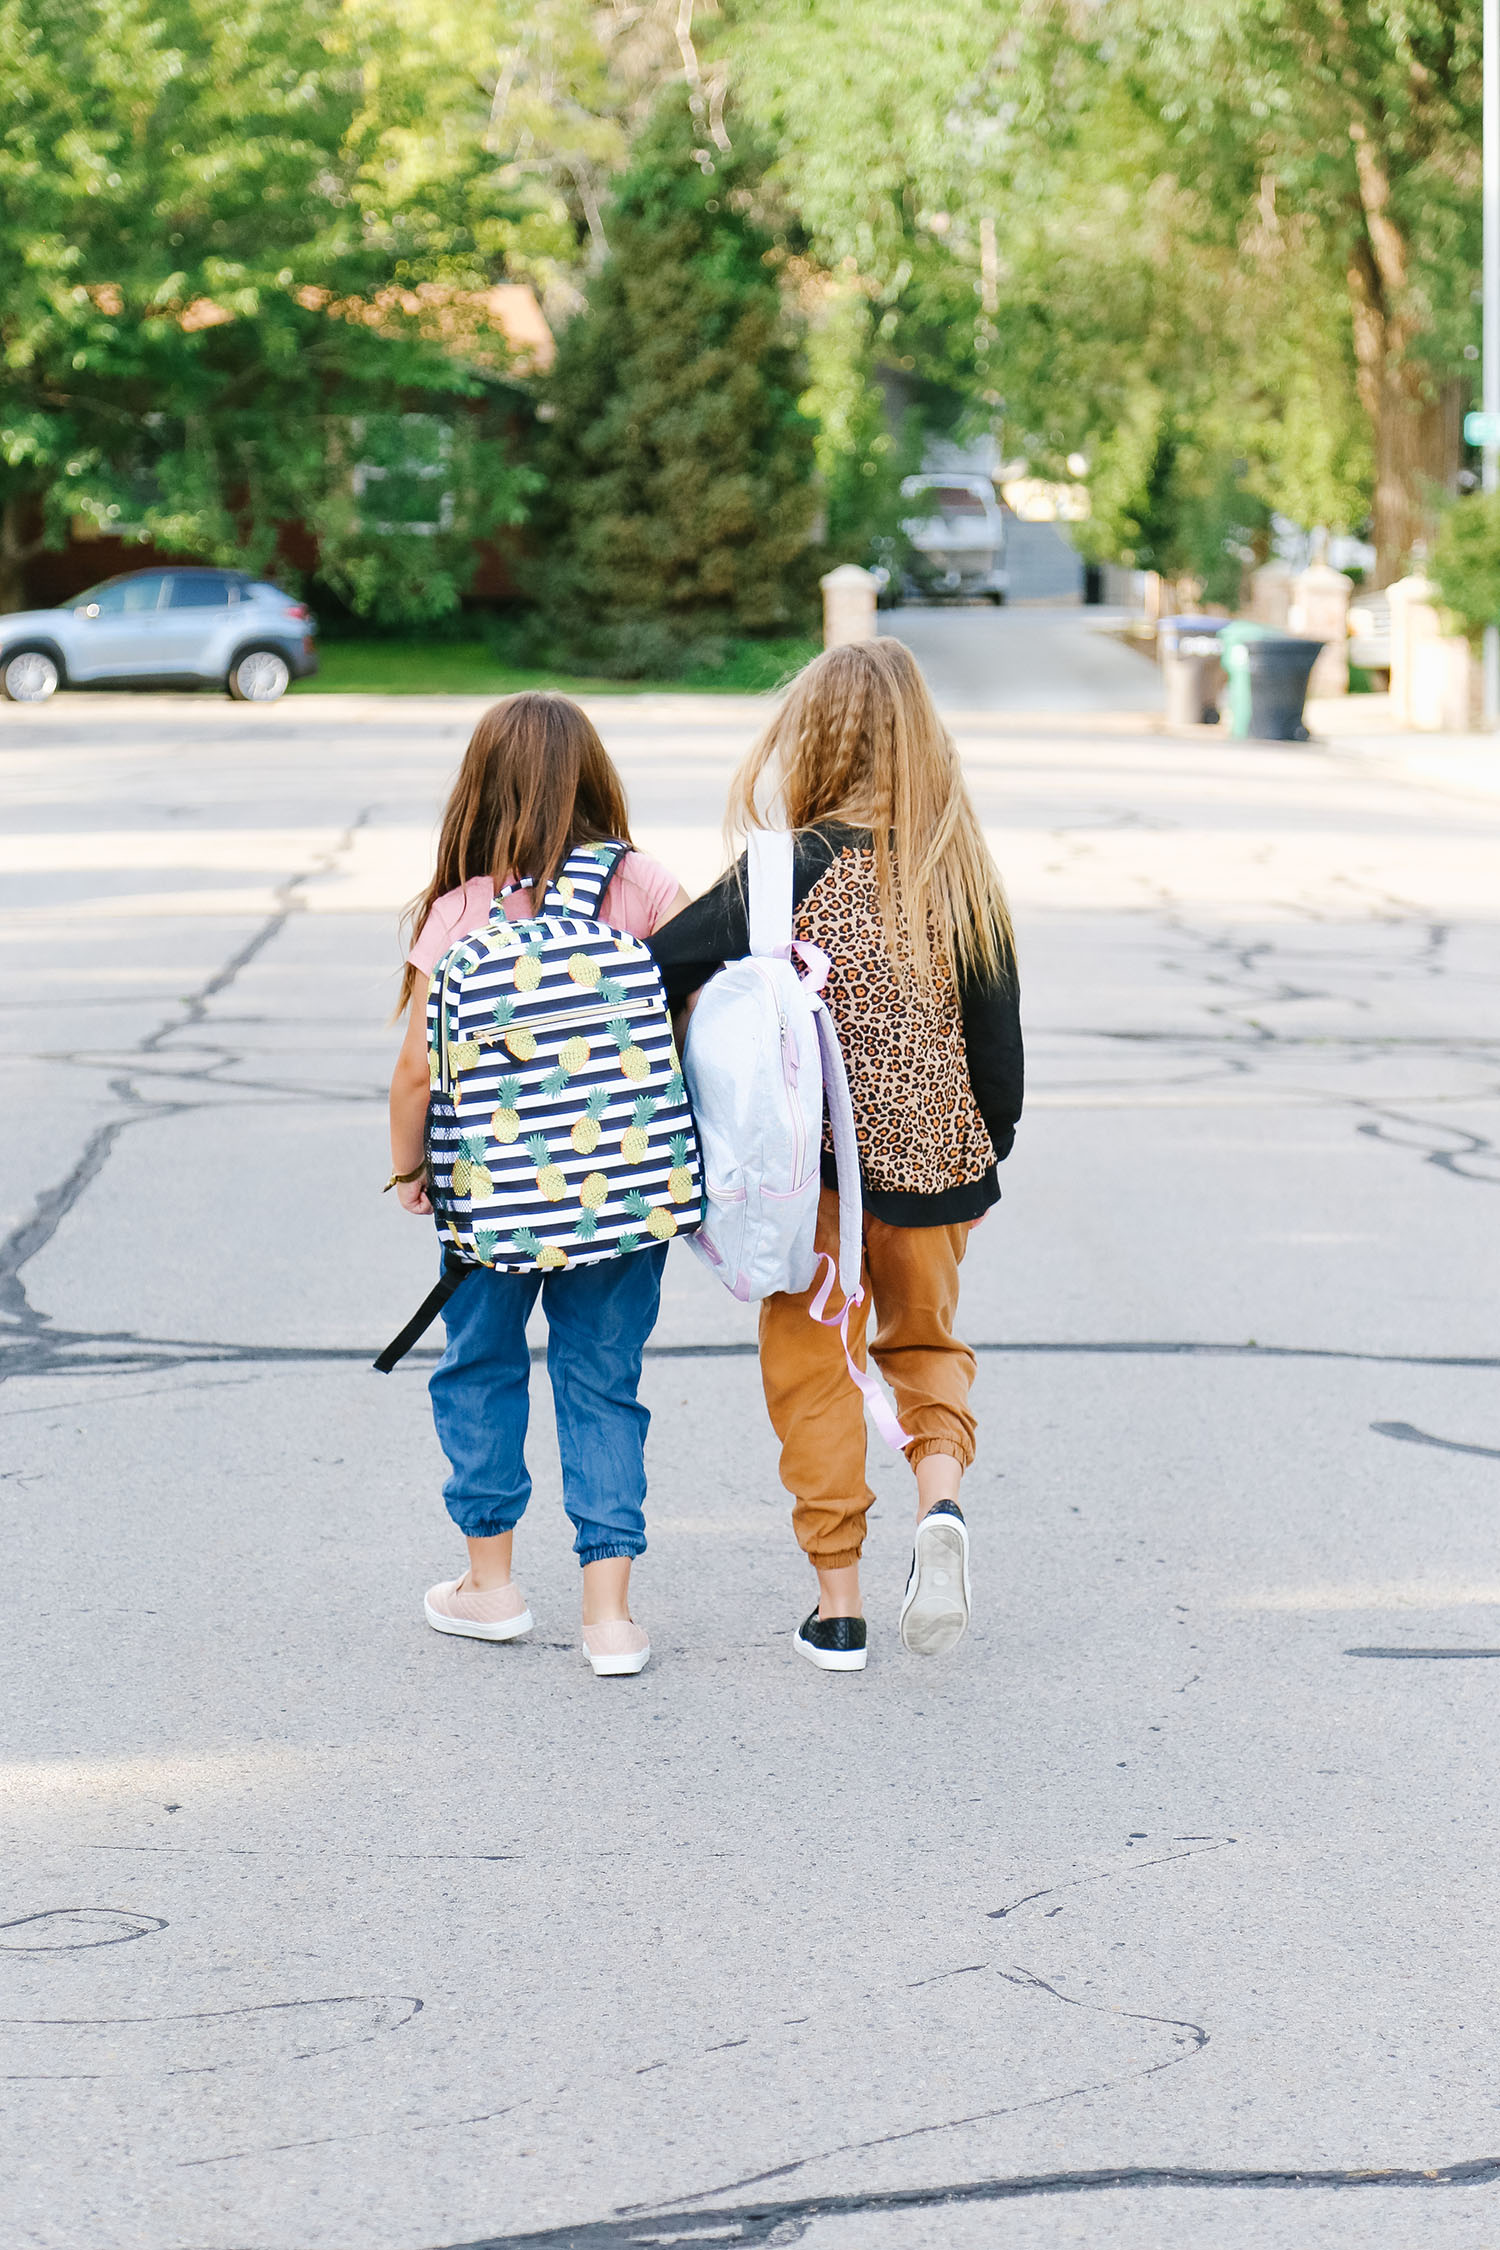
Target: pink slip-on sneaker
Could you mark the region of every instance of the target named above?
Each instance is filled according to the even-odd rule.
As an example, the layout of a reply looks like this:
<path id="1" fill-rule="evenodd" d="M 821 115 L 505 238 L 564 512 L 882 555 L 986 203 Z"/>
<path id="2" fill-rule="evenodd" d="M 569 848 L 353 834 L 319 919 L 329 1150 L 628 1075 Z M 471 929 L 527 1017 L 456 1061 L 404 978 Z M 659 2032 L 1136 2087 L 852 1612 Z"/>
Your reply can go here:
<path id="1" fill-rule="evenodd" d="M 514 1584 L 483 1591 L 469 1589 L 462 1580 L 436 1584 L 425 1595 L 424 1606 L 427 1623 L 439 1632 L 491 1641 L 506 1641 L 531 1631 L 534 1621 L 524 1599 Z"/>
<path id="2" fill-rule="evenodd" d="M 636 1674 L 643 1670 L 651 1654 L 649 1638 L 645 1630 L 630 1620 L 609 1620 L 582 1626 L 582 1652 L 596 1676 L 619 1676 Z"/>

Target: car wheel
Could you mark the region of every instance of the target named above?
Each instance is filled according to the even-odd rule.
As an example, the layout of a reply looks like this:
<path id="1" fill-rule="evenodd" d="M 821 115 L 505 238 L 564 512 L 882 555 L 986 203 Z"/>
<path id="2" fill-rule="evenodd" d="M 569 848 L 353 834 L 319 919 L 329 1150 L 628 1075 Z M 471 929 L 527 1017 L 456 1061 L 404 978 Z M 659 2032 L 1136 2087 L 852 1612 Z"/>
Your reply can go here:
<path id="1" fill-rule="evenodd" d="M 54 658 L 42 650 L 20 650 L 9 656 L 0 669 L 0 688 L 8 700 L 19 703 L 40 703 L 51 697 L 60 684 L 60 670 Z"/>
<path id="2" fill-rule="evenodd" d="M 290 667 L 285 657 L 273 649 L 261 648 L 241 652 L 231 663 L 226 685 L 231 699 L 242 701 L 267 702 L 279 699 L 287 690 L 291 681 Z"/>
<path id="3" fill-rule="evenodd" d="M 1002 590 L 991 590 L 988 597 L 991 604 L 996 607 L 1004 606 L 1006 602 L 1006 593 Z"/>

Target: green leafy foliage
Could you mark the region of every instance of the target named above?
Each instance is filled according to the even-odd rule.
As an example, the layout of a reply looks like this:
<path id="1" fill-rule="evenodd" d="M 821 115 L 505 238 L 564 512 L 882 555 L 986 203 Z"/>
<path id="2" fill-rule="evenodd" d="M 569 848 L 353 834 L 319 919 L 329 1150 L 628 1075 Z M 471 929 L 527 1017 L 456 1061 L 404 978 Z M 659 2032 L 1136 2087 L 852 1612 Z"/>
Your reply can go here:
<path id="1" fill-rule="evenodd" d="M 472 541 L 520 515 L 530 479 L 506 454 L 505 348 L 476 297 L 503 209 L 476 162 L 423 163 L 423 88 L 388 25 L 363 26 L 335 0 L 253 0 L 233 10 L 194 0 L 7 0 L 0 7 L 0 194 L 0 600 L 14 602 L 26 553 L 62 543 L 74 521 L 200 559 L 271 567 L 283 525 L 300 520 L 316 539 L 320 574 L 356 612 L 419 621 L 453 610 L 472 568 Z"/>
<path id="2" fill-rule="evenodd" d="M 1443 602 L 1471 633 L 1500 622 L 1500 493 L 1475 493 L 1460 499 L 1444 513 L 1426 570 Z"/>
<path id="3" fill-rule="evenodd" d="M 1003 399 L 1006 451 L 1055 476 L 1072 450 L 1089 456 L 1096 553 L 1202 552 L 1208 514 L 1223 515 L 1222 554 L 1271 507 L 1309 523 L 1355 526 L 1371 512 L 1385 577 L 1431 520 L 1433 491 L 1454 475 L 1452 395 L 1476 335 L 1479 14 L 1464 0 L 1187 0 L 1165 11 L 1153 0 L 958 1 L 882 8 L 878 41 L 858 0 L 728 0 L 736 88 L 777 142 L 777 172 L 827 263 L 849 259 L 901 317 L 898 363 L 978 401 Z M 946 322 L 914 321 L 905 302 L 946 265 L 952 290 Z"/>
<path id="4" fill-rule="evenodd" d="M 742 140 L 732 153 L 704 149 L 685 96 L 671 96 L 641 136 L 607 214 L 610 255 L 590 285 L 587 309 L 564 330 L 546 394 L 540 465 L 547 491 L 538 513 L 536 591 L 550 648 L 621 676 L 669 673 L 719 656 L 728 637 L 782 632 L 809 617 L 816 559 L 808 541 L 815 513 L 813 429 L 797 405 L 806 381 L 774 269 L 776 245 L 757 205 L 761 167 Z"/>

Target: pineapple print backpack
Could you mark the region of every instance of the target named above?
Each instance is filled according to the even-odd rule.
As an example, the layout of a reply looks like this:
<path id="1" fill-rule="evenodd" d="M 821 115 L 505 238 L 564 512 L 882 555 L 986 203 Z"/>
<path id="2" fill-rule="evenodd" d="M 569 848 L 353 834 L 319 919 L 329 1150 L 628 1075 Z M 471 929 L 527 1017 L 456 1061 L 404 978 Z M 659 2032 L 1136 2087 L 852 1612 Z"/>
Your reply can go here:
<path id="1" fill-rule="evenodd" d="M 701 1216 L 699 1155 L 660 974 L 646 945 L 598 919 L 600 901 L 626 846 L 614 843 L 575 849 L 530 918 L 510 923 L 503 901 L 531 884 L 515 881 L 498 894 L 487 926 L 456 941 L 431 973 L 427 1012 L 431 1090 L 426 1129 L 428 1191 L 445 1251 L 443 1277 L 413 1320 L 373 1364 L 387 1373 L 423 1333 L 456 1287 L 475 1269 L 548 1273 L 627 1254 L 696 1230 Z"/>

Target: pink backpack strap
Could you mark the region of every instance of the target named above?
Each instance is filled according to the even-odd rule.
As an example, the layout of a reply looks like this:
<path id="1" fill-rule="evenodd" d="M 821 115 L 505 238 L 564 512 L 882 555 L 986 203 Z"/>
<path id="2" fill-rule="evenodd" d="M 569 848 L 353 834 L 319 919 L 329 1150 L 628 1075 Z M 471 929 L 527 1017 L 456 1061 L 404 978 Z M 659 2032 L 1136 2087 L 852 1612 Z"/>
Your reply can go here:
<path id="1" fill-rule="evenodd" d="M 849 1342 L 848 1327 L 851 1311 L 862 1301 L 863 1293 L 859 1288 L 846 1297 L 841 1312 L 826 1315 L 824 1309 L 837 1276 L 833 1259 L 821 1252 L 818 1263 L 827 1271 L 809 1307 L 810 1316 L 821 1325 L 838 1327 L 849 1375 L 861 1393 L 882 1439 L 894 1450 L 903 1450 L 912 1440 L 903 1428 L 874 1376 L 858 1367 L 853 1360 Z"/>
<path id="2" fill-rule="evenodd" d="M 858 1149 L 846 1070 L 836 1032 L 825 1004 L 818 998 L 815 1011 L 826 1103 L 832 1131 L 839 1198 L 839 1254 L 837 1268 L 828 1253 L 820 1253 L 819 1264 L 828 1269 L 809 1307 L 810 1316 L 821 1325 L 838 1327 L 850 1376 L 861 1393 L 882 1440 L 898 1451 L 911 1442 L 874 1376 L 854 1363 L 849 1345 L 848 1326 L 851 1310 L 863 1301 L 861 1282 L 863 1218 Z M 825 1310 L 835 1280 L 845 1301 L 840 1313 L 829 1315 Z M 816 982 L 819 989 L 830 965 L 819 949 L 797 945 L 798 953 L 816 953 L 822 966 Z"/>

